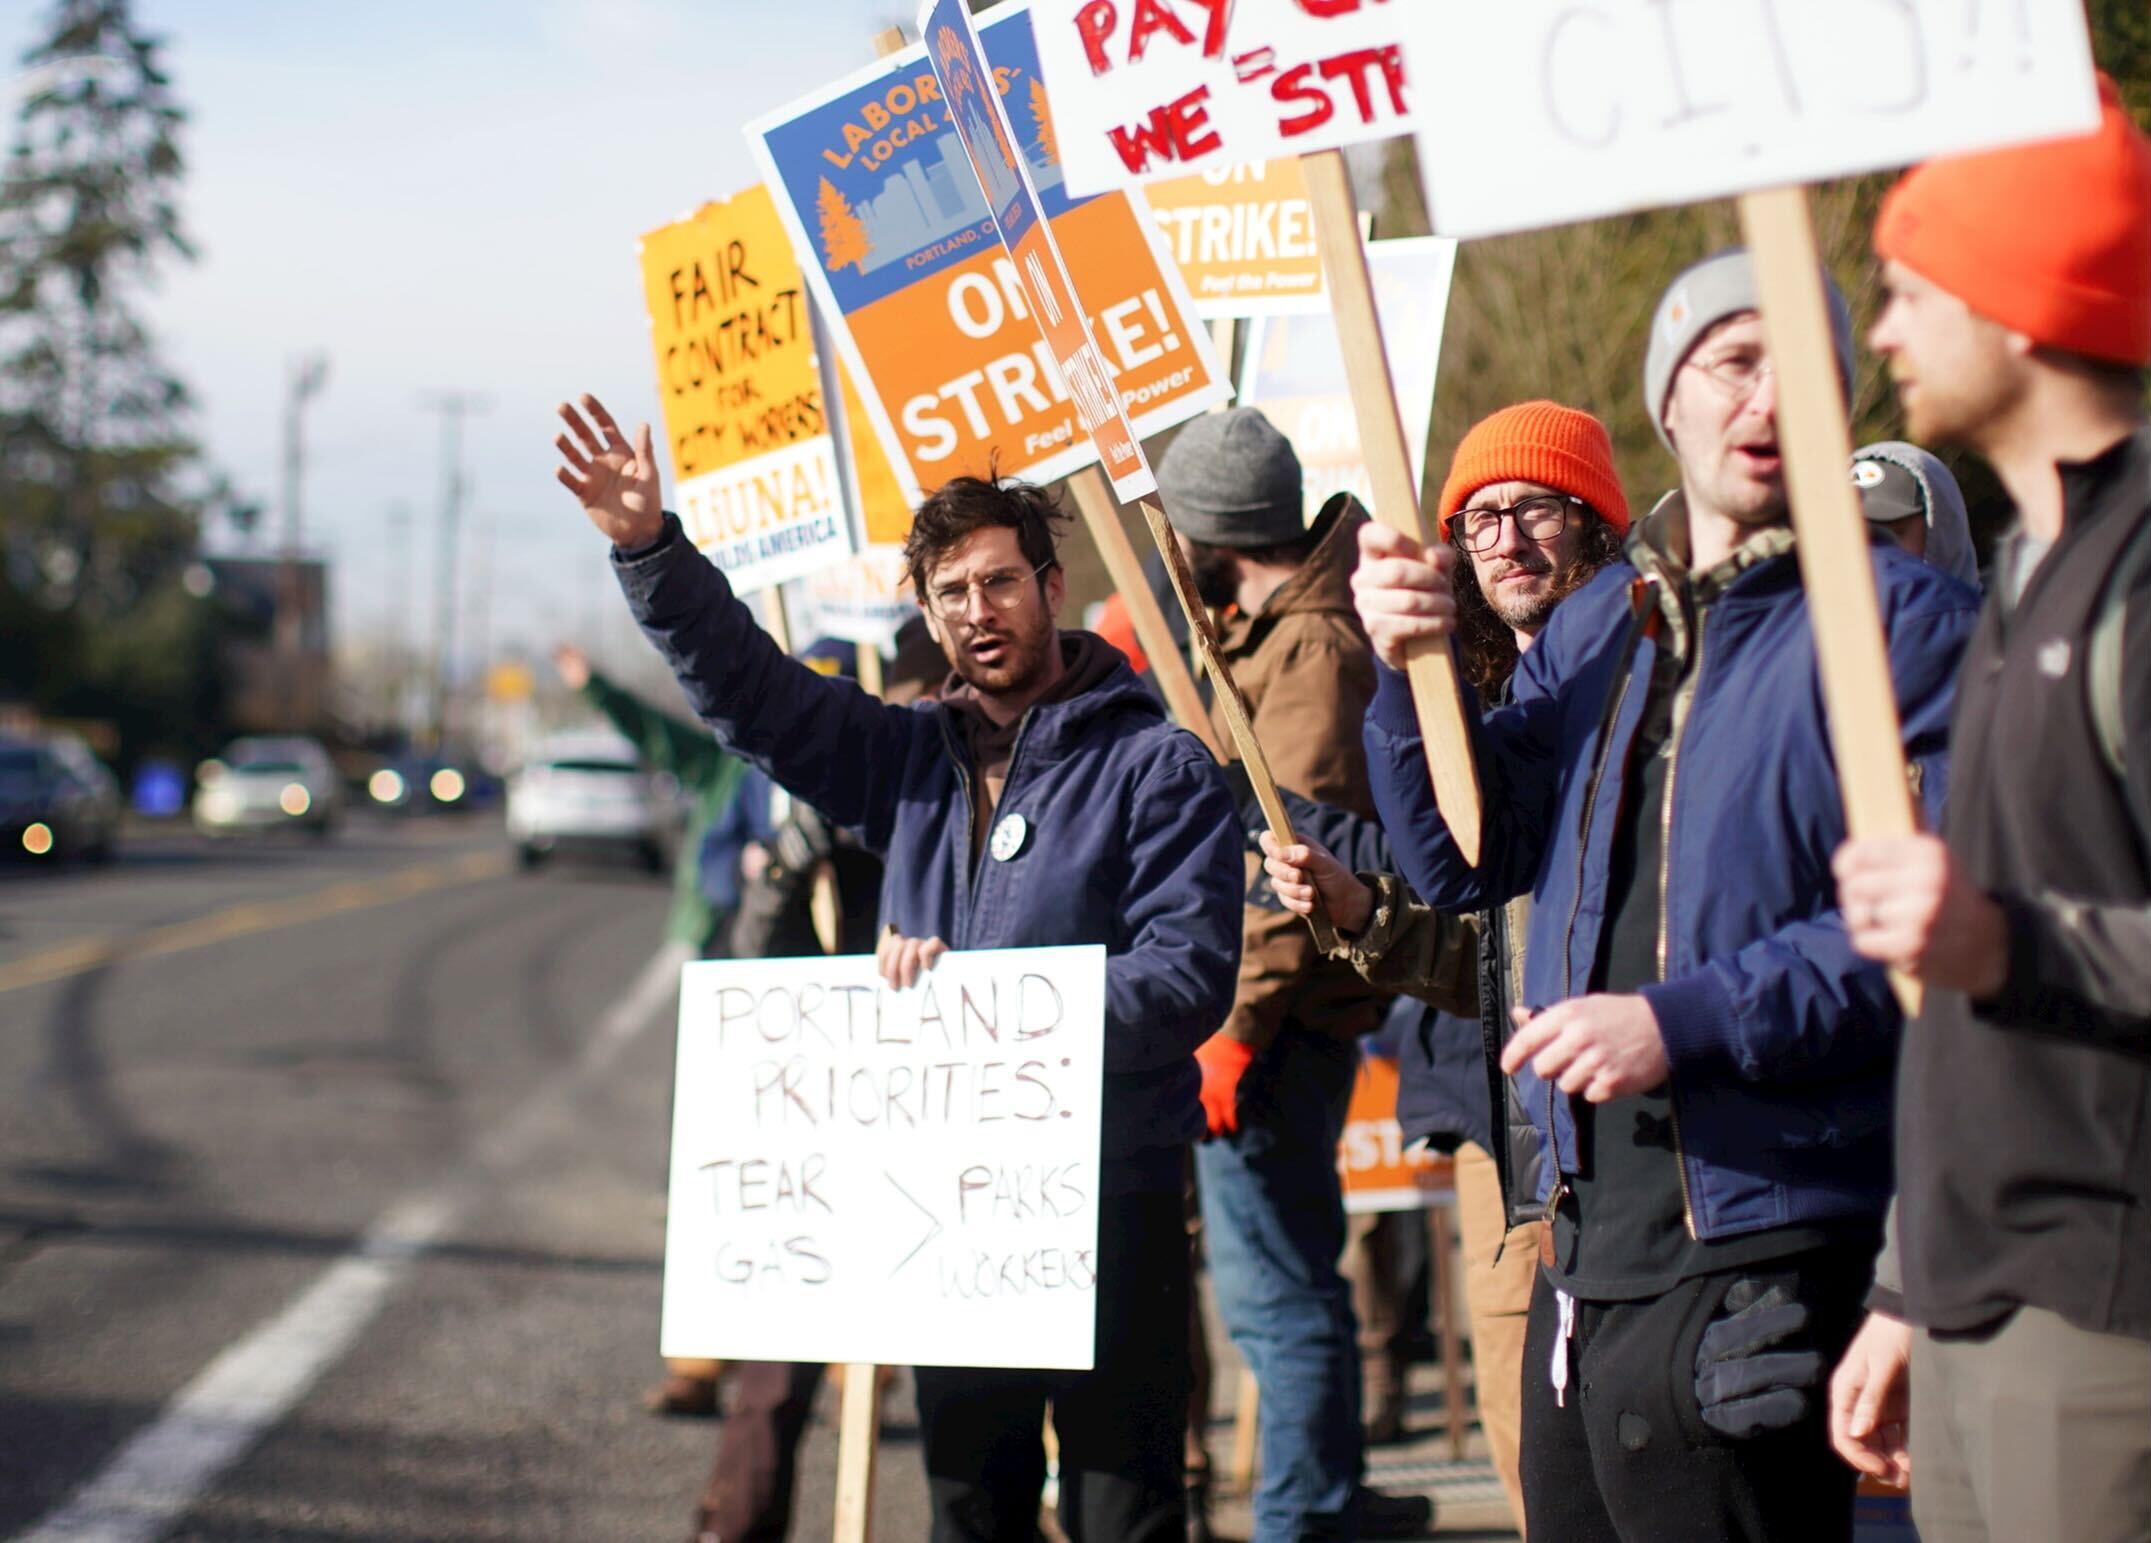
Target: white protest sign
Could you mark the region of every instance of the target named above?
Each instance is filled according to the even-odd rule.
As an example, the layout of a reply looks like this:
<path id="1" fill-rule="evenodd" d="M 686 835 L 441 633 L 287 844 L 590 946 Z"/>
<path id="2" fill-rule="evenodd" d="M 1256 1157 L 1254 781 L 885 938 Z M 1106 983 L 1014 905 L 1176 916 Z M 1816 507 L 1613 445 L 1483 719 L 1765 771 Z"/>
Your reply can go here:
<path id="1" fill-rule="evenodd" d="M 1098 946 L 950 953 L 909 992 L 887 989 L 868 956 L 688 964 L 682 984 L 661 1336 L 664 1355 L 820 1362 L 1088 1369 L 1093 1364 L 1106 951 Z"/>
<path id="2" fill-rule="evenodd" d="M 1399 40 L 1412 5 L 1366 0 L 1034 0 L 1030 18 L 1053 112 L 1067 186 L 1086 194 L 1225 164 L 1299 155 L 1407 132 L 1412 126 L 1405 56 Z"/>
<path id="3" fill-rule="evenodd" d="M 2089 131 L 2097 123 L 2097 101 L 2082 0 L 1502 0 L 1497 4 L 1392 6 L 1407 33 L 1419 121 L 1419 152 L 1434 228 L 1458 238 L 1507 232 L 1902 166 L 1931 156 Z"/>

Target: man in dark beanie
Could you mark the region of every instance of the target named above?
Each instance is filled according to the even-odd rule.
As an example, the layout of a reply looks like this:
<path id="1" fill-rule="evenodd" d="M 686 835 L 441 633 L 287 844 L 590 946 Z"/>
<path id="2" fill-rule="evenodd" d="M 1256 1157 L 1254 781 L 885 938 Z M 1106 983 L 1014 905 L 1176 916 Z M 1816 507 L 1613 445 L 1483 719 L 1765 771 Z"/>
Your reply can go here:
<path id="1" fill-rule="evenodd" d="M 1363 1449 L 1357 1333 L 1349 1288 L 1337 1266 L 1346 1228 L 1335 1156 L 1357 1067 L 1357 1038 L 1378 1026 L 1384 1001 L 1347 963 L 1322 957 L 1306 924 L 1279 905 L 1250 854 L 1241 964 L 1231 1016 L 1198 1052 L 1209 1138 L 1195 1154 L 1209 1263 L 1220 1314 L 1262 1388 L 1261 1469 L 1254 1501 L 1255 1543 L 1418 1535 L 1432 1519 L 1425 1499 L 1384 1497 L 1362 1489 Z M 1349 579 L 1365 514 L 1345 494 L 1328 501 L 1312 525 L 1305 523 L 1301 465 L 1291 446 L 1258 410 L 1238 408 L 1194 420 L 1182 430 L 1158 465 L 1161 495 L 1205 602 L 1221 614 L 1221 651 L 1248 700 L 1256 733 L 1279 783 L 1322 803 L 1372 816 L 1359 725 L 1374 691 L 1373 661 L 1352 608 Z"/>
<path id="2" fill-rule="evenodd" d="M 1902 1473 L 1907 1359 L 1914 1518 L 1926 1543 L 2048 1538 L 2097 1543 L 2151 1537 L 2151 432 L 2143 410 L 2151 344 L 2151 144 L 2102 77 L 2100 125 L 2090 135 L 1927 163 L 1904 178 L 1884 202 L 1875 235 L 1888 297 L 1870 342 L 1889 361 L 1914 439 L 1972 449 L 1991 461 L 2020 518 L 1997 552 L 1957 702 L 1950 795 L 1942 835 L 1848 842 L 1835 861 L 1853 945 L 1924 982 L 1924 1011 L 1906 1034 L 1898 1107 L 1896 1247 L 1879 1268 L 1872 1315 L 1833 1381 L 1833 1436 L 1848 1459 L 1871 1474 Z"/>

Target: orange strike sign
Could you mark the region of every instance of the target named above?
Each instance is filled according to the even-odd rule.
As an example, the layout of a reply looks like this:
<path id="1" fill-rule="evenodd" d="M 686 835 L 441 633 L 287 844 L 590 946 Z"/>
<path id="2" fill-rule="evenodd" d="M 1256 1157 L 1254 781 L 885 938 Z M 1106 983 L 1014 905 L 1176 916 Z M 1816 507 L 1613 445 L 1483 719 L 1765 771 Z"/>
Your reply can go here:
<path id="1" fill-rule="evenodd" d="M 1452 1159 L 1423 1149 L 1406 1150 L 1395 1111 L 1399 1086 L 1398 1063 L 1380 1056 L 1362 1054 L 1336 1159 L 1348 1213 L 1357 1214 L 1421 1208 L 1446 1198 L 1455 1185 Z"/>
<path id="2" fill-rule="evenodd" d="M 683 527 L 742 593 L 798 577 L 850 555 L 852 542 L 802 274 L 766 189 L 756 186 L 643 237 L 640 252 L 665 426 Z"/>
<path id="3" fill-rule="evenodd" d="M 749 127 L 748 134 L 842 355 L 858 381 L 864 420 L 878 431 L 899 483 L 911 497 L 960 473 L 1056 479 L 1099 460 L 1087 421 L 1118 418 L 1138 437 L 1158 433 L 1229 397 L 1229 386 L 1174 264 L 1161 258 L 1147 210 L 1125 192 L 1071 199 L 1062 187 L 1051 108 L 1040 80 L 1027 11 L 1004 4 L 983 18 L 985 61 L 966 112 L 993 148 L 990 168 L 1004 188 L 1016 169 L 1027 175 L 1026 215 L 1043 211 L 1088 309 L 1076 312 L 1066 286 L 1054 291 L 1054 312 L 1040 311 L 1020 259 L 1004 251 L 995 217 L 1013 206 L 998 196 L 988 203 L 924 44 L 899 51 Z M 1087 360 L 1070 341 L 1086 322 L 1095 348 Z M 987 113 L 986 83 L 1007 113 Z M 1061 344 L 1040 337 L 1040 320 Z"/>
<path id="4" fill-rule="evenodd" d="M 1206 319 L 1326 313 L 1328 302 L 1305 177 L 1296 156 L 1276 160 L 1220 166 L 1189 176 L 1151 184 L 1143 190 L 1168 254 L 1180 268 L 1198 314 Z"/>

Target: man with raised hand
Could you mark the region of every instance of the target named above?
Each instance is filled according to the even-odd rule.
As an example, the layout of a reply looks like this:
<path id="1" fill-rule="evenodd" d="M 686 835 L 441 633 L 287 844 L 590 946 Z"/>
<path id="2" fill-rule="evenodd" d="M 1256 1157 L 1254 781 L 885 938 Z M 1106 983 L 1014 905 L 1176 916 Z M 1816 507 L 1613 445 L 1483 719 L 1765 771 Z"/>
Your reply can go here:
<path id="1" fill-rule="evenodd" d="M 1455 554 L 1370 525 L 1354 588 L 1384 672 L 1366 730 L 1376 799 L 1406 879 L 1434 907 L 1482 911 L 1529 890 L 1533 899 L 1518 1027 L 1501 1057 L 1544 1140 L 1539 1192 L 1547 1226 L 1525 1348 L 1522 1472 L 1530 1534 L 1564 1540 L 1726 1537 L 1814 1542 L 1851 1536 L 1852 1476 L 1829 1450 L 1822 1384 L 1857 1325 L 1888 1185 L 1893 1072 L 1901 1021 L 1883 971 L 1850 948 L 1827 866 L 1845 828 L 1779 456 L 1776 385 L 1747 254 L 1735 249 L 1678 276 L 1652 318 L 1644 405 L 1680 467 L 1681 485 L 1630 531 L 1623 556 L 1557 609 L 1515 671 L 1509 705 L 1475 713 L 1474 738 L 1487 797 L 1480 864 L 1467 864 L 1440 819 L 1402 669 L 1407 644 L 1453 630 Z M 1872 564 L 1910 763 L 1930 798 L 1940 795 L 1950 691 L 1975 602 L 1965 588 L 1882 539 L 1841 559 Z M 1849 388 L 1850 318 L 1832 286 L 1837 352 Z"/>
<path id="2" fill-rule="evenodd" d="M 1898 1112 L 1896 1254 L 1878 1270 L 1877 1309 L 1833 1381 L 1833 1434 L 1850 1461 L 1874 1474 L 1904 1474 L 1907 1352 L 1913 1511 L 1926 1543 L 2048 1538 L 2094 1543 L 2151 1537 L 2151 558 L 2151 430 L 2145 423 L 2145 368 L 2151 361 L 2151 144 L 2102 77 L 2101 126 L 2089 136 L 1933 162 L 1910 173 L 1885 200 L 1875 234 L 1888 296 L 1869 341 L 1889 361 L 1914 439 L 1972 449 L 1992 463 L 2019 516 L 1996 555 L 1954 722 L 1952 783 L 1942 835 L 1850 842 L 1836 858 L 1842 904 L 1856 948 L 1923 981 L 1926 1005 L 1906 1037 Z"/>
<path id="3" fill-rule="evenodd" d="M 1180 1191 L 1189 1142 L 1203 1130 L 1194 1050 L 1228 1014 L 1239 952 L 1243 860 L 1230 792 L 1200 741 L 1175 727 L 1109 644 L 1055 626 L 1065 584 L 1054 546 L 1062 515 L 1040 488 L 956 477 L 921 503 L 905 548 L 910 579 L 955 675 L 939 702 L 893 708 L 784 656 L 662 506 L 649 427 L 631 445 L 599 402 L 584 396 L 581 411 L 564 405 L 558 476 L 613 545 L 612 562 L 632 610 L 718 738 L 884 857 L 882 971 L 906 988 L 946 950 L 1102 944 L 1107 952 L 1095 1370 L 1083 1373 L 919 1367 L 916 1377 L 936 1543 L 1032 1537 L 1045 1467 L 1040 1424 L 1050 1399 L 1059 1440 L 1061 1522 L 1073 1540 L 1160 1540 L 1183 1532 L 1182 1439 L 1188 1377 L 1189 1265 Z"/>

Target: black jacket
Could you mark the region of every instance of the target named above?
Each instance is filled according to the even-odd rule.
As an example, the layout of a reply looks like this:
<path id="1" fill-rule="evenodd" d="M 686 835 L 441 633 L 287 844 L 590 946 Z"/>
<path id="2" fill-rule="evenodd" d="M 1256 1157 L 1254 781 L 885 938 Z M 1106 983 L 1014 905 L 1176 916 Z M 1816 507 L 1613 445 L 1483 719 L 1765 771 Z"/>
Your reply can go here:
<path id="1" fill-rule="evenodd" d="M 1899 1087 L 1899 1218 L 1904 1310 L 1913 1321 L 1946 1332 L 1994 1325 L 2021 1304 L 2044 1308 L 2087 1330 L 2151 1339 L 2151 787 L 2151 575 L 2136 580 L 2123 647 L 2127 786 L 2115 778 L 2098 751 L 2083 671 L 2089 628 L 2118 555 L 2151 512 L 2151 428 L 2086 464 L 2061 466 L 2066 518 L 2061 536 L 2013 605 L 2004 559 L 1968 653 L 1954 721 L 1946 834 L 1955 857 L 2005 908 L 2010 926 L 2007 982 L 1990 1001 L 1930 989 L 1924 1013 L 1907 1035 Z"/>

